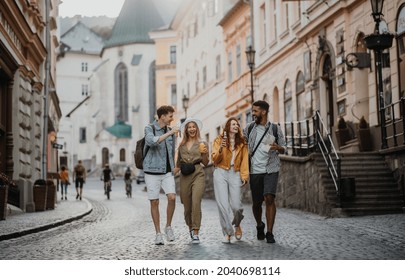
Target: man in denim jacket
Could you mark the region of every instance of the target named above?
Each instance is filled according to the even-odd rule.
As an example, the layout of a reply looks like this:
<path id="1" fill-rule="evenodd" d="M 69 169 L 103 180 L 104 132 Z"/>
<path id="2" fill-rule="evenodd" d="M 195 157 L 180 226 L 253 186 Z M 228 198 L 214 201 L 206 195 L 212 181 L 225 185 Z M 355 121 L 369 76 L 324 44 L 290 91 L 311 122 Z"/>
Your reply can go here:
<path id="1" fill-rule="evenodd" d="M 164 245 L 163 236 L 160 230 L 159 198 L 160 188 L 163 188 L 168 200 L 167 209 L 167 219 L 165 231 L 166 237 L 168 241 L 174 241 L 175 237 L 171 225 L 172 218 L 175 208 L 176 193 L 175 192 L 175 184 L 173 172 L 174 168 L 175 135 L 180 130 L 177 126 L 170 128 L 168 127 L 173 120 L 174 107 L 164 105 L 157 109 L 158 120 L 146 126 L 144 130 L 145 134 L 145 149 L 146 155 L 143 162 L 143 168 L 145 175 L 145 181 L 147 188 L 148 199 L 150 200 L 151 208 L 151 213 L 156 232 L 155 241 L 155 245 Z"/>

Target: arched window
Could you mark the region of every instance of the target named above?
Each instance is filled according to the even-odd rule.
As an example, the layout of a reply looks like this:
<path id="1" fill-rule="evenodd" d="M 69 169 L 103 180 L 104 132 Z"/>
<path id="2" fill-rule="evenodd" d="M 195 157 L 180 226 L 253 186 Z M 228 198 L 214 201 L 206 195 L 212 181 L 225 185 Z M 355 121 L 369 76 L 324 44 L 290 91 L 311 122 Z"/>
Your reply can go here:
<path id="1" fill-rule="evenodd" d="M 284 86 L 284 106 L 285 110 L 284 114 L 285 122 L 290 122 L 293 120 L 292 117 L 292 92 L 291 83 L 289 79 L 287 79 Z"/>
<path id="2" fill-rule="evenodd" d="M 125 162 L 126 160 L 125 153 L 125 149 L 120 149 L 120 162 Z"/>
<path id="3" fill-rule="evenodd" d="M 114 97 L 115 105 L 115 114 L 116 120 L 128 121 L 128 73 L 127 68 L 124 63 L 120 63 L 115 70 L 115 99 Z"/>
<path id="4" fill-rule="evenodd" d="M 303 74 L 302 71 L 299 71 L 297 75 L 296 86 L 296 92 L 297 94 L 302 93 L 305 89 L 305 79 Z"/>
<path id="5" fill-rule="evenodd" d="M 297 75 L 296 87 L 297 103 L 297 112 L 298 120 L 303 120 L 310 117 L 311 113 L 311 95 L 310 91 L 306 92 L 305 91 L 305 78 L 303 72 L 299 71 Z"/>

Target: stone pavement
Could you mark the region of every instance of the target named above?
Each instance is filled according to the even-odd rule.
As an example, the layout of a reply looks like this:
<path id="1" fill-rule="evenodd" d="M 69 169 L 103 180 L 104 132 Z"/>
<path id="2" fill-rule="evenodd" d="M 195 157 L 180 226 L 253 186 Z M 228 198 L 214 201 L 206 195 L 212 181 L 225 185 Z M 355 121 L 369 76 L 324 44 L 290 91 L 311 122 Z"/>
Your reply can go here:
<path id="1" fill-rule="evenodd" d="M 154 231 L 150 216 L 149 205 L 142 185 L 133 185 L 133 198 L 129 199 L 125 197 L 123 180 L 117 179 L 114 183 L 111 201 L 106 199 L 100 182 L 96 179 L 89 179 L 85 187 L 85 193 L 82 201 L 75 201 L 74 190 L 69 192 L 68 201 L 58 201 L 56 209 L 32 213 L 18 213 L 14 209 L 5 221 L 0 221 L 0 259 L 107 259 L 158 260 L 193 259 L 208 260 L 223 259 L 250 260 L 254 259 L 263 260 L 343 260 L 405 260 L 405 214 L 341 218 L 327 218 L 317 215 L 296 210 L 282 208 L 278 209 L 275 227 L 276 244 L 267 244 L 256 239 L 255 223 L 251 211 L 251 205 L 244 205 L 243 240 L 227 245 L 221 243 L 222 237 L 216 203 L 212 200 L 203 200 L 203 217 L 201 233 L 202 242 L 197 246 L 190 244 L 188 230 L 184 223 L 183 208 L 178 198 L 176 209 L 172 224 L 175 230 L 176 242 L 168 242 L 163 246 L 153 245 Z M 161 196 L 161 225 L 164 225 L 166 200 Z M 85 239 L 87 246 L 77 246 Z M 71 221 L 67 225 L 56 226 Z M 31 232 L 36 234 L 22 236 Z M 53 226 L 52 230 L 44 231 Z"/>
<path id="2" fill-rule="evenodd" d="M 55 204 L 55 209 L 51 210 L 41 211 L 29 213 L 25 213 L 20 209 L 8 204 L 8 211 L 6 220 L 0 220 L 0 240 L 5 240 L 41 231 L 80 219 L 88 214 L 92 211 L 92 205 L 87 199 L 83 199 L 80 203 L 65 203 L 68 201 L 60 200 L 59 192 L 56 206 Z M 72 192 L 67 199 L 75 200 L 74 193 Z"/>

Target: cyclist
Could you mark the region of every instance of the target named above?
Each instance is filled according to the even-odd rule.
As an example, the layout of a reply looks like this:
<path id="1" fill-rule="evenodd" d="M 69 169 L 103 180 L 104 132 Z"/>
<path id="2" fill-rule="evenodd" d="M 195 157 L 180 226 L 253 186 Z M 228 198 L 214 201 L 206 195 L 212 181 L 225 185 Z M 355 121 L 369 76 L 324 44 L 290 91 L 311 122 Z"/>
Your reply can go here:
<path id="1" fill-rule="evenodd" d="M 129 167 L 127 167 L 124 177 L 125 185 L 126 194 L 128 198 L 131 198 L 132 196 L 132 186 L 131 171 Z"/>
<path id="2" fill-rule="evenodd" d="M 112 171 L 109 167 L 109 163 L 105 164 L 105 168 L 103 170 L 100 180 L 104 181 L 104 189 L 105 193 L 103 194 L 107 195 L 107 198 L 110 199 L 111 185 L 111 180 L 115 180 L 115 177 Z"/>

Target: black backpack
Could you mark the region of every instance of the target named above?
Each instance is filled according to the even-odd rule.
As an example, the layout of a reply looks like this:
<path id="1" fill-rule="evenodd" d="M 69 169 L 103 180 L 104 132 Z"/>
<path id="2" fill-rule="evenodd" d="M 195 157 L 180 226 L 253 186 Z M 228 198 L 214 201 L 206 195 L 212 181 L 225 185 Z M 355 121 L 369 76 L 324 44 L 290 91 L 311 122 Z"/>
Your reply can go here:
<path id="1" fill-rule="evenodd" d="M 143 153 L 145 145 L 145 137 L 144 137 L 137 141 L 134 156 L 135 166 L 139 169 L 143 170 L 143 161 L 146 155 L 149 150 L 149 146 L 146 147 L 145 155 L 144 153 Z M 152 127 L 153 133 L 155 136 L 155 128 L 153 124 L 149 125 Z"/>

